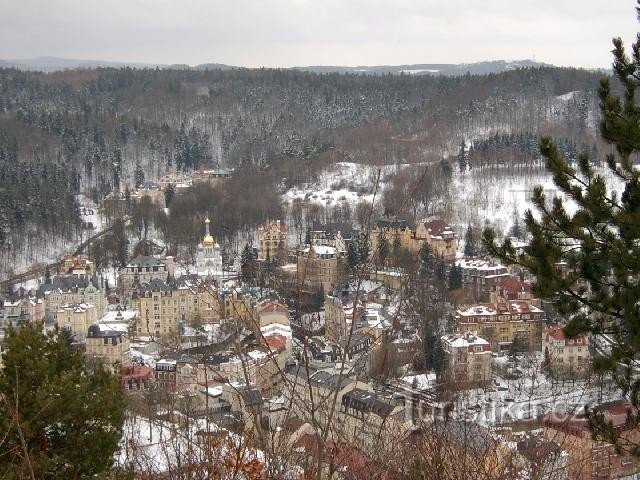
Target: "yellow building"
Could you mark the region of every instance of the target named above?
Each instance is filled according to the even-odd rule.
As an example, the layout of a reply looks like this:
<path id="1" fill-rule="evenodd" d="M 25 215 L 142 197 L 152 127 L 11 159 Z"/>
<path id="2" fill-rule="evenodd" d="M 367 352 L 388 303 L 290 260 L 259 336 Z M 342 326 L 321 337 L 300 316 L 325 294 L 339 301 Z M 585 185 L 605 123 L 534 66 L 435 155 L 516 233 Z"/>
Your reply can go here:
<path id="1" fill-rule="evenodd" d="M 373 256 L 374 260 L 378 258 L 380 253 L 381 239 L 387 242 L 388 254 L 390 254 L 395 244 L 410 251 L 415 251 L 414 232 L 405 220 L 394 218 L 392 219 L 384 218 L 379 220 L 374 228 L 370 231 L 371 253 Z"/>
<path id="2" fill-rule="evenodd" d="M 478 304 L 457 310 L 456 315 L 457 328 L 460 333 L 471 331 L 475 332 L 489 342 L 493 351 L 508 351 L 516 338 L 518 338 L 522 348 L 528 351 L 542 351 L 542 333 L 545 323 L 545 315 L 542 310 L 525 301 L 509 301 L 504 303 L 488 304 Z"/>
<path id="3" fill-rule="evenodd" d="M 415 233 L 415 242 L 412 249 L 414 251 L 418 251 L 423 243 L 428 244 L 436 255 L 442 257 L 446 261 L 455 261 L 458 244 L 458 240 L 456 235 L 450 226 L 442 219 L 438 217 L 430 217 L 418 223 Z"/>
<path id="4" fill-rule="evenodd" d="M 219 299 L 217 292 L 211 284 L 203 281 L 195 274 L 181 277 L 170 283 L 157 279 L 143 285 L 137 290 L 132 301 L 132 305 L 139 313 L 136 326 L 136 334 L 140 336 L 171 337 L 175 338 L 179 332 L 179 325 L 181 321 L 188 325 L 194 326 L 218 321 L 223 315 L 223 306 Z"/>
<path id="5" fill-rule="evenodd" d="M 288 248 L 288 239 L 286 226 L 280 220 L 276 220 L 265 225 L 259 227 L 258 231 L 259 245 L 258 260 L 266 260 L 284 255 L 286 256 Z"/>
<path id="6" fill-rule="evenodd" d="M 57 312 L 57 323 L 60 328 L 64 328 L 70 332 L 79 340 L 85 340 L 89 326 L 95 323 L 97 319 L 96 309 L 93 305 L 87 304 L 68 304 L 62 306 Z"/>
<path id="7" fill-rule="evenodd" d="M 123 331 L 115 328 L 111 325 L 103 324 L 94 324 L 89 327 L 85 343 L 85 354 L 87 358 L 95 359 L 101 361 L 104 366 L 114 373 L 120 371 L 119 367 L 130 361 L 130 345 L 127 330 Z"/>

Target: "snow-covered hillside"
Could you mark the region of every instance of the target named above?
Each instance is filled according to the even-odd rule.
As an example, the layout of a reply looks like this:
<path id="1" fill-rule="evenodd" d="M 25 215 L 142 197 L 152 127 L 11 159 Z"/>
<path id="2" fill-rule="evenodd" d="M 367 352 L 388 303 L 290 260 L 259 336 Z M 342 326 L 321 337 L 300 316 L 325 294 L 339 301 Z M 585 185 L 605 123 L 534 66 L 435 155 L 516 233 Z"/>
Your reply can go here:
<path id="1" fill-rule="evenodd" d="M 447 197 L 442 199 L 437 209 L 456 229 L 461 236 L 469 223 L 483 227 L 486 223 L 505 232 L 512 227 L 515 212 L 521 217 L 527 209 L 534 209 L 531 199 L 535 185 L 542 185 L 548 198 L 560 194 L 553 183 L 551 176 L 542 168 L 524 168 L 520 170 L 504 171 L 498 172 L 475 169 L 462 173 L 456 170 L 453 174 Z M 331 208 L 346 202 L 351 208 L 362 202 L 370 202 L 374 200 L 373 192 L 379 167 L 381 171 L 375 202 L 381 212 L 382 199 L 392 174 L 409 165 L 393 165 L 377 166 L 340 162 L 330 167 L 322 173 L 318 182 L 304 185 L 288 190 L 283 196 L 283 200 L 289 204 L 296 199 L 308 204 L 316 204 Z M 622 185 L 605 167 L 600 172 L 605 178 L 609 186 L 619 191 Z M 574 211 L 575 206 L 567 205 L 568 212 Z M 414 168 L 421 168 L 418 163 Z"/>

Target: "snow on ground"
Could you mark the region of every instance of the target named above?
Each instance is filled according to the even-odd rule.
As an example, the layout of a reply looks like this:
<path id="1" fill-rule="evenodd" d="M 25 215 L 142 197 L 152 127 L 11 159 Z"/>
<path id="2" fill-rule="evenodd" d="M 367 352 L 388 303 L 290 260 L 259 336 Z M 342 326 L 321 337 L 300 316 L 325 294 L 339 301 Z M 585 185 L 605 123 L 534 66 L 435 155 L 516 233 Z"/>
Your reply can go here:
<path id="1" fill-rule="evenodd" d="M 471 223 L 482 227 L 486 221 L 495 227 L 505 232 L 513 225 L 515 211 L 521 219 L 525 211 L 533 207 L 531 200 L 535 186 L 542 185 L 548 199 L 560 194 L 549 175 L 543 167 L 499 171 L 499 172 L 475 169 L 462 173 L 456 170 L 453 175 L 449 196 L 441 201 L 440 210 L 459 235 L 463 235 L 467 225 Z M 375 201 L 380 206 L 389 176 L 408 164 L 395 164 L 380 166 L 360 164 L 349 162 L 339 162 L 324 171 L 317 182 L 290 189 L 282 196 L 286 203 L 298 200 L 328 207 L 333 207 L 345 202 L 352 207 L 362 201 L 371 202 L 378 169 L 382 169 Z M 621 184 L 605 167 L 599 170 L 609 186 L 620 190 Z M 575 205 L 569 205 L 567 209 L 570 213 L 575 211 Z M 419 168 L 420 164 L 416 164 L 414 168 Z"/>
<path id="2" fill-rule="evenodd" d="M 98 232 L 104 229 L 107 225 L 104 217 L 101 213 L 99 207 L 89 198 L 85 195 L 80 194 L 76 196 L 79 207 L 81 221 L 92 224 L 94 232 Z"/>
<path id="3" fill-rule="evenodd" d="M 579 91 L 571 91 L 564 94 L 556 96 L 556 98 L 560 100 L 567 101 L 573 99 L 578 92 L 579 94 Z"/>
<path id="4" fill-rule="evenodd" d="M 457 400 L 456 411 L 458 416 L 470 418 L 479 423 L 488 426 L 520 420 L 534 419 L 551 411 L 559 413 L 582 413 L 585 405 L 592 405 L 620 399 L 620 392 L 605 379 L 602 386 L 593 378 L 589 380 L 578 380 L 552 383 L 545 375 L 542 368 L 543 354 L 539 352 L 534 356 L 521 356 L 516 367 L 521 373 L 518 378 L 505 378 L 502 373 L 494 373 L 494 385 L 487 389 L 477 389 L 464 392 Z M 509 361 L 508 357 L 493 358 L 495 364 L 506 368 Z"/>
<path id="5" fill-rule="evenodd" d="M 541 185 L 548 200 L 557 195 L 564 198 L 563 194 L 556 188 L 551 177 L 543 168 L 535 170 L 524 170 L 520 172 L 509 173 L 505 172 L 503 176 L 499 178 L 487 171 L 473 170 L 463 173 L 456 172 L 450 189 L 451 194 L 446 211 L 450 212 L 447 218 L 451 224 L 458 227 L 458 235 L 464 234 L 464 228 L 470 223 L 482 226 L 486 220 L 497 229 L 507 232 L 513 224 L 515 211 L 521 219 L 527 209 L 535 210 L 531 198 L 533 194 L 534 186 Z M 604 178 L 609 188 L 616 189 L 619 195 L 623 184 L 604 166 L 598 171 Z M 566 203 L 565 207 L 568 213 L 575 213 L 577 206 L 572 203 Z"/>
<path id="6" fill-rule="evenodd" d="M 378 188 L 377 201 L 381 198 L 381 193 L 385 187 L 385 179 L 389 174 L 393 173 L 406 166 L 406 164 L 393 164 L 380 166 L 361 164 L 350 162 L 338 162 L 323 172 L 320 179 L 312 184 L 305 184 L 287 191 L 283 196 L 285 201 L 289 203 L 297 199 L 326 206 L 334 206 L 342 202 L 347 202 L 354 205 L 362 201 L 371 202 L 374 197 L 374 190 L 379 168 L 381 172 Z"/>

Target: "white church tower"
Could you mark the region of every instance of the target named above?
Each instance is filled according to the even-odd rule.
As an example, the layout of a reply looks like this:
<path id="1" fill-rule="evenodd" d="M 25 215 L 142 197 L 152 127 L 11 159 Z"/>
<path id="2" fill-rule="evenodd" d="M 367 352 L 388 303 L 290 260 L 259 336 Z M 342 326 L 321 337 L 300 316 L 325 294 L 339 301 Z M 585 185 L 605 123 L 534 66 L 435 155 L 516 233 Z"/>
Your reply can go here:
<path id="1" fill-rule="evenodd" d="M 217 281 L 221 280 L 223 275 L 222 262 L 222 254 L 220 245 L 218 244 L 210 233 L 210 222 L 209 218 L 206 218 L 205 223 L 205 235 L 202 242 L 198 247 L 197 258 L 197 266 L 198 274 L 202 276 L 211 276 Z"/>

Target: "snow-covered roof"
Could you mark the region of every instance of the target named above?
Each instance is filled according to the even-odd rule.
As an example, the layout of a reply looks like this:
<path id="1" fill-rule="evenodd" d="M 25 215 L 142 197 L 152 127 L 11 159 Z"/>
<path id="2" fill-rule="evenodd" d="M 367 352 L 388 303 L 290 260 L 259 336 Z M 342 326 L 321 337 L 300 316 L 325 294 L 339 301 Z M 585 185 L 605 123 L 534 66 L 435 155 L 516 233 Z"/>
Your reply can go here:
<path id="1" fill-rule="evenodd" d="M 406 384 L 421 390 L 430 388 L 436 385 L 437 380 L 435 373 L 427 373 L 425 374 L 409 375 L 402 377 L 401 381 Z"/>
<path id="2" fill-rule="evenodd" d="M 208 388 L 203 387 L 201 391 L 211 397 L 218 397 L 222 395 L 223 394 L 223 390 L 221 388 L 217 387 L 206 387 Z"/>
<path id="3" fill-rule="evenodd" d="M 132 320 L 136 318 L 138 312 L 135 310 L 118 310 L 116 311 L 110 311 L 106 312 L 100 320 L 100 323 L 112 323 L 127 322 Z"/>
<path id="4" fill-rule="evenodd" d="M 313 249 L 316 255 L 337 255 L 337 249 L 333 247 L 324 245 L 312 245 L 312 246 L 304 248 L 301 253 L 308 254 L 311 248 Z"/>
<path id="5" fill-rule="evenodd" d="M 454 348 L 463 348 L 473 346 L 488 346 L 490 342 L 472 333 L 468 332 L 464 333 L 451 334 L 441 337 L 442 341 L 448 345 Z"/>
<path id="6" fill-rule="evenodd" d="M 126 323 L 97 323 L 98 326 L 101 332 L 128 333 L 129 325 Z"/>
<path id="7" fill-rule="evenodd" d="M 535 314 L 542 313 L 542 310 L 528 302 L 515 300 L 504 303 L 488 304 L 476 304 L 463 309 L 458 309 L 457 314 L 462 318 L 468 317 L 485 316 L 487 317 L 500 315 L 523 314 Z"/>

